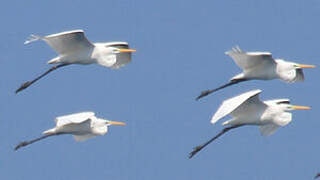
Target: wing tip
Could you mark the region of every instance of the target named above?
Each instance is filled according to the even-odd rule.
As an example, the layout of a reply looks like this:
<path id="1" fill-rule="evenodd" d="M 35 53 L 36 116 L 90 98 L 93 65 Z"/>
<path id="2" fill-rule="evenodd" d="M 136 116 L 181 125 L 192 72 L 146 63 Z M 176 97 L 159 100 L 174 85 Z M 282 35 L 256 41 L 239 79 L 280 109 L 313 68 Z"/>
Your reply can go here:
<path id="1" fill-rule="evenodd" d="M 225 52 L 226 55 L 229 55 L 233 53 L 243 53 L 243 52 L 238 45 L 236 45 L 232 47 L 231 50 Z"/>
<path id="2" fill-rule="evenodd" d="M 38 35 L 32 34 L 31 34 L 24 43 L 24 44 L 28 44 L 35 41 L 42 39 L 42 37 Z"/>

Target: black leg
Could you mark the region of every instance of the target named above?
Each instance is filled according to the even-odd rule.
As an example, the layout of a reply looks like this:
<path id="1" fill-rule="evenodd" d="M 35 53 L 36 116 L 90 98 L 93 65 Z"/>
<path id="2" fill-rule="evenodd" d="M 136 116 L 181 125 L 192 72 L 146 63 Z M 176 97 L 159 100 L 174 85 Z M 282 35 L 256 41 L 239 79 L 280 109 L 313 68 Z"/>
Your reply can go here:
<path id="1" fill-rule="evenodd" d="M 49 135 L 44 135 L 38 138 L 28 141 L 24 141 L 18 144 L 14 149 L 15 151 L 22 147 L 26 146 L 33 143 L 41 140 L 51 136 L 56 134 L 51 134 Z"/>
<path id="2" fill-rule="evenodd" d="M 201 93 L 196 99 L 196 100 L 200 100 L 199 99 L 208 95 L 219 90 L 235 84 L 240 83 L 238 82 L 248 81 L 248 79 L 235 79 L 233 80 L 232 80 L 228 83 L 219 87 L 215 89 L 208 90 L 201 92 Z"/>
<path id="3" fill-rule="evenodd" d="M 33 80 L 32 81 L 28 81 L 22 84 L 15 92 L 16 93 L 17 93 L 25 89 L 40 79 L 49 73 L 61 67 L 63 67 L 67 65 L 70 65 L 68 64 L 60 64 L 52 67 L 47 71 Z"/>
<path id="4" fill-rule="evenodd" d="M 53 134 L 44 135 L 38 138 L 30 140 L 31 141 L 24 141 L 18 144 L 14 149 L 15 151 L 22 147 L 26 146 L 35 142 L 39 141 L 48 137 L 56 135 L 61 135 L 66 133 L 55 133 Z"/>
<path id="5" fill-rule="evenodd" d="M 200 145 L 194 148 L 194 150 L 189 154 L 189 158 L 191 158 L 197 153 L 209 144 L 225 133 L 232 129 L 237 128 L 242 126 L 244 125 L 234 125 L 232 126 L 224 128 L 220 133 L 219 133 L 208 141 L 202 145 Z"/>

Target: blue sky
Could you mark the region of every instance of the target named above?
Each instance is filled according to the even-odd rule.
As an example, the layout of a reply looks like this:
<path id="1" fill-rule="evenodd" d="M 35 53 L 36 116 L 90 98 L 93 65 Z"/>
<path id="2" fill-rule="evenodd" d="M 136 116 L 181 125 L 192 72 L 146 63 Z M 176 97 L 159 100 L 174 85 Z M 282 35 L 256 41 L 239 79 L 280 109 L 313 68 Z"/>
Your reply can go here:
<path id="1" fill-rule="evenodd" d="M 169 1 L 127 1 L 123 0 L 111 1 L 30 1 L 26 2 L 11 0 L 2 3 L 0 9 L 1 31 L 0 80 L 1 99 L 0 112 L 0 154 L 0 179 L 13 180 L 27 179 L 92 180 L 108 179 L 119 180 L 182 179 L 187 180 L 204 179 L 257 179 L 261 180 L 310 179 L 320 170 L 319 161 L 319 130 L 320 122 L 318 116 L 319 98 L 317 94 L 320 90 L 318 68 L 305 71 L 305 83 L 287 84 L 278 80 L 248 82 L 227 88 L 200 101 L 193 100 L 203 90 L 215 87 L 225 83 L 240 70 L 224 52 L 236 45 L 247 51 L 271 51 L 275 58 L 281 58 L 302 63 L 319 65 L 319 33 L 320 1 L 316 0 L 303 1 L 295 0 L 189 1 L 185 0 Z M 210 118 L 223 100 L 248 90 L 262 88 L 261 99 L 290 98 L 293 104 L 312 106 L 313 110 L 293 112 L 293 121 L 270 137 L 262 137 L 257 127 L 244 127 L 229 133 L 209 146 L 191 160 L 186 157 L 193 147 L 205 141 L 222 129 L 219 123 L 215 125 L 210 124 Z M 50 67 L 46 62 L 56 56 L 55 52 L 43 42 L 37 42 L 27 45 L 22 44 L 31 33 L 45 35 L 74 29 L 84 29 L 87 36 L 92 42 L 114 41 L 127 41 L 137 50 L 131 63 L 117 71 L 95 65 L 84 66 L 75 65 L 57 70 L 18 95 L 14 94 L 15 89 L 23 82 L 33 78 Z M 38 137 L 42 131 L 54 126 L 54 117 L 88 110 L 96 112 L 96 116 L 128 123 L 126 127 L 111 127 L 109 133 L 82 143 L 76 143 L 70 135 L 50 138 L 15 152 L 13 148 L 18 142 Z"/>

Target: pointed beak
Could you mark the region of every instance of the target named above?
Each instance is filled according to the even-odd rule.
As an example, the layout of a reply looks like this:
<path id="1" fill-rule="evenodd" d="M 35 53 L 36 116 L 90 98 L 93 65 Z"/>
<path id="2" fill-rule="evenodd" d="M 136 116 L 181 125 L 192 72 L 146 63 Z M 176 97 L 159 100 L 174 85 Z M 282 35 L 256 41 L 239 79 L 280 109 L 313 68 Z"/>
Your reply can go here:
<path id="1" fill-rule="evenodd" d="M 108 121 L 108 124 L 115 125 L 126 125 L 126 123 L 114 121 Z"/>
<path id="2" fill-rule="evenodd" d="M 305 106 L 299 106 L 293 105 L 292 108 L 296 110 L 307 110 L 311 109 L 311 107 Z"/>
<path id="3" fill-rule="evenodd" d="M 301 68 L 315 68 L 317 66 L 313 65 L 308 65 L 302 64 L 298 64 L 298 67 Z"/>
<path id="4" fill-rule="evenodd" d="M 120 53 L 127 53 L 136 52 L 136 50 L 134 49 L 119 49 Z"/>

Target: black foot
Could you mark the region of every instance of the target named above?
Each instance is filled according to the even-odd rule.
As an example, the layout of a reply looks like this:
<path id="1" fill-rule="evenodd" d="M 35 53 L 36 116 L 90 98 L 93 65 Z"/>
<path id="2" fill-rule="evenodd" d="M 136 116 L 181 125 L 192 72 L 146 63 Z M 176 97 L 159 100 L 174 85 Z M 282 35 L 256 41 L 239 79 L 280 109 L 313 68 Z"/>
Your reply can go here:
<path id="1" fill-rule="evenodd" d="M 203 97 L 209 95 L 211 92 L 211 90 L 205 90 L 207 91 L 202 91 L 200 95 L 195 99 L 198 100 Z"/>
<path id="2" fill-rule="evenodd" d="M 198 146 L 193 149 L 193 150 L 189 155 L 189 159 L 190 159 L 198 152 L 202 149 L 202 146 Z"/>
<path id="3" fill-rule="evenodd" d="M 17 93 L 25 89 L 32 84 L 30 83 L 32 82 L 28 81 L 24 83 L 14 92 Z"/>
<path id="4" fill-rule="evenodd" d="M 20 143 L 13 149 L 16 151 L 20 148 L 25 146 L 29 144 L 25 141 Z"/>

